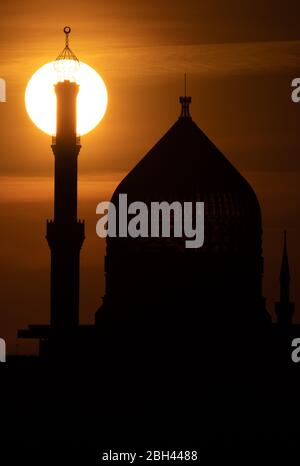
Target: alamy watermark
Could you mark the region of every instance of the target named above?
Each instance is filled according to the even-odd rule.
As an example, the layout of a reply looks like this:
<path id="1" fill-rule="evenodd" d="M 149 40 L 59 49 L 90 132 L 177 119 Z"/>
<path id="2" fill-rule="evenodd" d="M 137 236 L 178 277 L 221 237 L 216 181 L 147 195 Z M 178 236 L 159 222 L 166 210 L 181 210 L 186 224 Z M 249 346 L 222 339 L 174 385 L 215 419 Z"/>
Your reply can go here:
<path id="1" fill-rule="evenodd" d="M 169 203 L 165 201 L 145 203 L 140 201 L 133 202 L 128 205 L 127 198 L 127 194 L 120 194 L 118 201 L 118 208 L 111 202 L 100 202 L 97 206 L 96 213 L 103 216 L 98 220 L 96 227 L 97 235 L 102 238 L 111 237 L 127 237 L 136 238 L 140 237 L 145 238 L 149 237 L 156 238 L 162 237 L 167 238 L 173 237 L 178 238 L 185 238 L 185 248 L 201 248 L 204 242 L 204 202 L 180 202 L 176 201 Z"/>
<path id="2" fill-rule="evenodd" d="M 0 102 L 4 103 L 5 101 L 6 103 L 6 81 L 2 78 L 0 78 Z"/>
<path id="3" fill-rule="evenodd" d="M 0 363 L 6 362 L 6 343 L 4 339 L 0 338 Z"/>
<path id="4" fill-rule="evenodd" d="M 292 81 L 291 86 L 293 89 L 292 93 L 291 94 L 291 98 L 292 102 L 296 103 L 300 102 L 300 78 L 294 78 Z"/>

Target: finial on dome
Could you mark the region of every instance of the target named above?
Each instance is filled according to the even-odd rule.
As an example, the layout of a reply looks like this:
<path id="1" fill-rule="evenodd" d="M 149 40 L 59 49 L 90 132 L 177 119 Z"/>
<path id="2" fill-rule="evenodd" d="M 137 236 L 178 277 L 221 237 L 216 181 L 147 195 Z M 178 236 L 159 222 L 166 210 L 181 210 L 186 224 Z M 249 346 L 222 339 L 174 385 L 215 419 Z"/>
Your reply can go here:
<path id="1" fill-rule="evenodd" d="M 180 118 L 191 118 L 189 107 L 191 103 L 191 97 L 186 95 L 187 94 L 186 90 L 187 86 L 187 76 L 185 72 L 184 77 L 184 96 L 180 96 L 179 101 L 181 105 L 181 113 Z"/>

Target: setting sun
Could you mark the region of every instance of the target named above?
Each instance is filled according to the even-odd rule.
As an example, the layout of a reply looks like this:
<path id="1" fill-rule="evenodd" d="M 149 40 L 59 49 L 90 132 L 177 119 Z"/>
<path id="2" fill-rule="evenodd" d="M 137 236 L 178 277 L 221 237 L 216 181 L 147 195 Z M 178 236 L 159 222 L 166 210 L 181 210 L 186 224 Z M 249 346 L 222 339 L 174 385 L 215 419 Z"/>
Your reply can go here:
<path id="1" fill-rule="evenodd" d="M 28 114 L 37 127 L 49 135 L 55 135 L 56 129 L 56 97 L 54 89 L 54 85 L 57 81 L 57 73 L 54 66 L 54 61 L 46 64 L 36 71 L 28 82 L 25 93 L 25 103 Z M 76 81 L 80 86 L 79 93 L 77 99 L 77 131 L 78 135 L 83 135 L 89 132 L 96 127 L 103 117 L 106 111 L 108 98 L 107 91 L 104 81 L 96 71 L 87 64 L 80 62 L 80 66 L 76 73 Z"/>

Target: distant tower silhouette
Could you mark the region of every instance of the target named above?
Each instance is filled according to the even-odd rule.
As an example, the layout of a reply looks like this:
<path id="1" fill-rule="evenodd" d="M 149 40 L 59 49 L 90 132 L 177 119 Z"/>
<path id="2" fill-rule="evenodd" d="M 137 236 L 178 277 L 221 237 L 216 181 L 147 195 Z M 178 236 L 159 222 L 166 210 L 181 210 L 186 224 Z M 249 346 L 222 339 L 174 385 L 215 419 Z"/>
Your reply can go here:
<path id="1" fill-rule="evenodd" d="M 280 301 L 275 303 L 275 312 L 277 316 L 277 320 L 279 325 L 284 326 L 291 325 L 294 312 L 294 303 L 290 301 L 290 275 L 288 258 L 287 243 L 287 239 L 286 230 L 284 230 L 284 240 L 282 260 L 280 274 Z"/>
<path id="2" fill-rule="evenodd" d="M 79 325 L 79 278 L 80 250 L 84 240 L 84 222 L 77 221 L 77 160 L 81 147 L 79 138 L 76 129 L 76 102 L 79 86 L 76 82 L 72 82 L 74 73 L 79 64 L 77 59 L 68 47 L 68 35 L 71 30 L 67 27 L 63 30 L 66 34 L 66 47 L 56 60 L 55 66 L 60 81 L 54 86 L 57 98 L 57 120 L 56 135 L 53 139 L 52 148 L 55 159 L 55 181 L 54 220 L 47 221 L 47 233 L 46 237 L 51 251 L 51 326 L 53 330 L 69 329 Z"/>

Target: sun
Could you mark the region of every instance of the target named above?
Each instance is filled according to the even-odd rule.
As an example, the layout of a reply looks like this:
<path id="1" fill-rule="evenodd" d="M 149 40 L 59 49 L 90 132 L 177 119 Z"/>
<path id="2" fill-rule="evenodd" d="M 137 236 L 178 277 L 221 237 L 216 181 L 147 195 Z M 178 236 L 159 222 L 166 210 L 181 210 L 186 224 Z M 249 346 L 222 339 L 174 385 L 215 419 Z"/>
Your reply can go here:
<path id="1" fill-rule="evenodd" d="M 54 85 L 57 81 L 57 73 L 54 67 L 54 62 L 50 62 L 38 69 L 32 76 L 27 85 L 25 93 L 25 102 L 27 113 L 36 126 L 44 132 L 50 135 L 55 135 L 56 131 L 56 97 L 54 89 Z M 100 75 L 92 68 L 86 64 L 80 61 L 80 66 L 76 74 L 76 81 L 80 86 L 77 101 L 77 131 L 78 135 L 83 135 L 94 129 L 99 123 L 103 117 L 106 111 L 108 99 L 108 93 L 104 82 Z"/>

